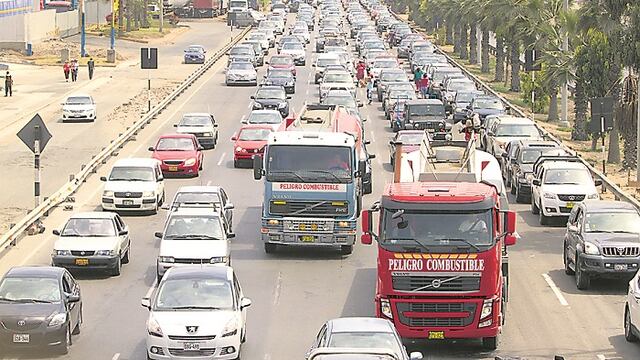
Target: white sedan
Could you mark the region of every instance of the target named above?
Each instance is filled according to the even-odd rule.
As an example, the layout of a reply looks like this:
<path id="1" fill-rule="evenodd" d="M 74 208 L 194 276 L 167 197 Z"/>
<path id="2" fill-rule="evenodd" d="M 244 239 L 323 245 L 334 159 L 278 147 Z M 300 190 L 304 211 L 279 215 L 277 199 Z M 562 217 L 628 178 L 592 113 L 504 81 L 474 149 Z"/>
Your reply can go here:
<path id="1" fill-rule="evenodd" d="M 88 95 L 73 95 L 68 97 L 64 103 L 62 103 L 62 122 L 71 121 L 96 121 L 96 104 L 93 98 Z"/>

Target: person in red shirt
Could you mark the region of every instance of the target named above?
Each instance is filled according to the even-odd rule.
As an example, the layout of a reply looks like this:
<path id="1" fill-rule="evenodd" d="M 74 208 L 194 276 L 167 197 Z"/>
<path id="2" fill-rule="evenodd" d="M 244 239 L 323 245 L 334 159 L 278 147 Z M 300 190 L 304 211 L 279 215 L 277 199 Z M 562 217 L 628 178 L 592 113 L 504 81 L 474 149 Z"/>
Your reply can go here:
<path id="1" fill-rule="evenodd" d="M 427 88 L 428 90 L 429 82 L 428 76 L 425 72 L 422 77 L 418 82 L 418 89 L 419 93 L 423 96 L 421 97 L 425 99 L 427 98 Z"/>
<path id="2" fill-rule="evenodd" d="M 360 60 L 356 68 L 356 77 L 358 81 L 358 86 L 361 87 L 363 86 L 363 82 L 365 75 L 366 70 L 366 66 L 364 62 Z"/>
<path id="3" fill-rule="evenodd" d="M 68 61 L 64 61 L 66 62 L 63 65 L 63 70 L 65 78 L 65 79 L 68 83 L 70 71 L 71 69 L 70 65 Z"/>

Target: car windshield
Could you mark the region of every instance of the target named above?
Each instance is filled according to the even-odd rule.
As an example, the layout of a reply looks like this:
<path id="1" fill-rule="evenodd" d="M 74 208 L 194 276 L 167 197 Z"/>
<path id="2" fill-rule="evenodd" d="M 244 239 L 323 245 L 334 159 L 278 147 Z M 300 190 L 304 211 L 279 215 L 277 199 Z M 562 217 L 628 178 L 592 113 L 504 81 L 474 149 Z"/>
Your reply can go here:
<path id="1" fill-rule="evenodd" d="M 238 140 L 245 141 L 266 141 L 270 133 L 272 132 L 271 129 L 255 129 L 245 128 L 247 129 L 242 129 L 238 137 Z"/>
<path id="2" fill-rule="evenodd" d="M 0 301 L 33 303 L 38 302 L 57 303 L 61 301 L 61 293 L 58 279 L 52 278 L 44 278 L 36 277 L 32 278 L 26 277 L 5 277 L 0 284 Z"/>
<path id="3" fill-rule="evenodd" d="M 423 138 L 424 138 L 424 133 L 417 133 L 415 134 L 400 134 L 397 139 L 400 143 L 401 142 L 406 145 L 420 144 L 421 143 Z"/>
<path id="4" fill-rule="evenodd" d="M 252 124 L 280 124 L 282 121 L 282 116 L 278 113 L 275 112 L 271 113 L 260 113 L 252 112 L 247 119 L 247 123 Z"/>
<path id="5" fill-rule="evenodd" d="M 292 80 L 293 80 L 293 76 L 291 72 L 289 70 L 283 69 L 285 70 L 274 69 L 269 71 L 268 72 L 267 76 L 270 78 L 286 78 Z"/>
<path id="6" fill-rule="evenodd" d="M 264 88 L 258 90 L 255 97 L 257 99 L 277 99 L 282 100 L 286 99 L 286 94 L 284 90 L 285 89 L 264 89 Z"/>
<path id="7" fill-rule="evenodd" d="M 468 92 L 457 92 L 456 97 L 455 99 L 457 103 L 470 103 L 477 94 L 476 93 Z"/>
<path id="8" fill-rule="evenodd" d="M 187 52 L 196 52 L 200 53 L 205 51 L 204 50 L 202 47 L 189 47 L 187 50 Z"/>
<path id="9" fill-rule="evenodd" d="M 328 65 L 339 65 L 340 63 L 339 59 L 337 58 L 321 58 L 317 60 L 316 65 L 318 67 L 325 67 Z"/>
<path id="10" fill-rule="evenodd" d="M 195 240 L 199 239 L 208 240 L 221 240 L 224 238 L 222 229 L 219 218 L 210 216 L 197 216 L 178 215 L 174 216 L 171 216 L 168 222 L 163 239 L 172 240 L 181 240 L 190 239 Z"/>
<path id="11" fill-rule="evenodd" d="M 396 81 L 406 81 L 407 77 L 405 73 L 403 72 L 383 72 L 380 77 L 380 80 L 383 81 L 391 82 Z"/>
<path id="12" fill-rule="evenodd" d="M 555 184 L 569 184 L 582 185 L 593 184 L 593 181 L 589 172 L 585 169 L 550 169 L 545 172 L 544 180 L 544 184 L 552 185 Z"/>
<path id="13" fill-rule="evenodd" d="M 440 104 L 423 104 L 419 105 L 409 105 L 409 116 L 439 116 L 445 114 L 445 110 L 444 105 Z"/>
<path id="14" fill-rule="evenodd" d="M 352 177 L 352 166 L 351 149 L 347 147 L 321 146 L 273 145 L 268 148 L 268 153 L 266 158 L 267 178 L 270 181 L 324 182 L 342 183 L 350 182 Z"/>
<path id="15" fill-rule="evenodd" d="M 496 137 L 537 137 L 541 136 L 534 124 L 499 124 L 496 129 L 495 134 Z"/>
<path id="16" fill-rule="evenodd" d="M 279 56 L 281 57 L 274 57 L 276 56 L 272 57 L 270 61 L 270 65 L 291 65 L 293 64 L 293 60 L 289 57 L 285 57 Z"/>
<path id="17" fill-rule="evenodd" d="M 398 354 L 402 353 L 398 340 L 393 333 L 387 332 L 340 332 L 331 334 L 328 345 L 328 347 L 345 348 L 364 348 L 389 349 Z"/>
<path id="18" fill-rule="evenodd" d="M 284 43 L 282 47 L 283 50 L 304 50 L 302 44 L 295 42 L 286 42 L 288 43 Z"/>
<path id="19" fill-rule="evenodd" d="M 640 234 L 640 216 L 636 211 L 630 211 L 628 212 L 606 212 L 587 213 L 585 214 L 584 231 L 588 233 L 602 232 L 629 233 Z"/>
<path id="20" fill-rule="evenodd" d="M 376 60 L 374 63 L 373 67 L 376 68 L 393 68 L 397 66 L 397 62 L 394 60 Z"/>
<path id="21" fill-rule="evenodd" d="M 346 107 L 355 108 L 357 107 L 357 104 L 353 97 L 349 96 L 328 96 L 324 99 L 324 103 L 330 105 L 342 105 Z"/>
<path id="22" fill-rule="evenodd" d="M 476 99 L 476 101 L 474 101 L 474 106 L 475 108 L 488 109 L 503 110 L 504 108 L 502 102 L 498 99 Z"/>
<path id="23" fill-rule="evenodd" d="M 119 166 L 113 168 L 110 174 L 109 181 L 144 181 L 148 182 L 155 181 L 154 173 L 154 169 L 150 167 L 135 167 Z"/>
<path id="24" fill-rule="evenodd" d="M 199 278 L 195 279 L 169 279 L 163 282 L 158 290 L 158 294 L 155 303 L 154 310 L 174 310 L 178 309 L 191 310 L 228 310 L 234 308 L 233 293 L 229 281 L 221 279 L 214 279 Z"/>
<path id="25" fill-rule="evenodd" d="M 473 212 L 451 211 L 426 211 L 385 209 L 383 217 L 382 245 L 392 245 L 416 247 L 416 245 L 426 246 L 467 247 L 489 246 L 493 244 L 492 229 L 492 218 L 490 210 L 481 210 Z"/>
<path id="26" fill-rule="evenodd" d="M 60 235 L 63 236 L 70 236 L 93 237 L 107 237 L 116 236 L 115 226 L 111 219 L 101 219 L 79 218 L 71 218 L 66 224 Z"/>
<path id="27" fill-rule="evenodd" d="M 254 70 L 253 66 L 251 63 L 247 62 L 233 62 L 229 65 L 229 69 L 232 70 Z"/>
<path id="28" fill-rule="evenodd" d="M 83 105 L 92 104 L 91 98 L 89 97 L 69 97 L 66 102 L 66 104 L 71 105 Z"/>
<path id="29" fill-rule="evenodd" d="M 206 116 L 186 116 L 184 117 L 183 117 L 179 125 L 180 126 L 209 126 L 211 125 L 211 121 L 210 117 Z"/>
<path id="30" fill-rule="evenodd" d="M 474 90 L 476 85 L 472 82 L 464 81 L 452 81 L 449 86 L 448 89 L 449 91 L 470 90 Z"/>
<path id="31" fill-rule="evenodd" d="M 335 83 L 342 83 L 353 82 L 353 80 L 350 74 L 346 73 L 326 73 L 323 80 L 326 82 Z"/>
<path id="32" fill-rule="evenodd" d="M 188 138 L 161 138 L 158 142 L 155 149 L 159 151 L 190 151 L 195 150 L 195 145 L 192 139 Z"/>
<path id="33" fill-rule="evenodd" d="M 530 149 L 522 151 L 522 163 L 527 164 L 532 164 L 536 162 L 540 156 L 560 156 L 565 154 L 565 151 L 555 148 L 551 148 L 547 149 Z"/>
<path id="34" fill-rule="evenodd" d="M 266 35 L 262 34 L 256 34 L 258 33 L 250 35 L 248 39 L 251 40 L 255 40 L 262 41 L 266 39 Z"/>

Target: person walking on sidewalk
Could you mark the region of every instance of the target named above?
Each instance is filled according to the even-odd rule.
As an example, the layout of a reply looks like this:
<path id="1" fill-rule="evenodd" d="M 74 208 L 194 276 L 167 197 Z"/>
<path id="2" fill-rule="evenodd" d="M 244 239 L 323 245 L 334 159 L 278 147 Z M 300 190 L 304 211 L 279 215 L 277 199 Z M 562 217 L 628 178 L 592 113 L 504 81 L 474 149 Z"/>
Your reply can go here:
<path id="1" fill-rule="evenodd" d="M 90 58 L 88 62 L 87 62 L 89 77 L 90 81 L 91 80 L 93 76 L 95 65 L 93 58 Z"/>
<path id="2" fill-rule="evenodd" d="M 10 96 L 12 96 L 12 89 L 13 81 L 12 77 L 9 72 L 10 71 L 7 71 L 5 77 L 5 97 Z"/>
<path id="3" fill-rule="evenodd" d="M 70 65 L 68 61 L 65 61 L 64 66 L 63 64 L 63 69 L 66 82 L 70 81 L 69 80 L 69 78 L 70 70 L 71 70 Z"/>

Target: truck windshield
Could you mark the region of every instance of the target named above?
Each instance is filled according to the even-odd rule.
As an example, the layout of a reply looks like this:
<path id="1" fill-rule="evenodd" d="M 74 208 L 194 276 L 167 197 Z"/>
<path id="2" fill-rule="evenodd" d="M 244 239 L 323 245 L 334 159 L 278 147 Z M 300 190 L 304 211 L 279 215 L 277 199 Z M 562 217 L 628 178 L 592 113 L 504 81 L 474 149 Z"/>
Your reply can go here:
<path id="1" fill-rule="evenodd" d="M 471 212 L 447 211 L 425 211 L 407 210 L 385 209 L 383 216 L 383 224 L 380 245 L 408 247 L 414 248 L 418 247 L 418 251 L 427 251 L 434 247 L 468 247 L 472 250 L 493 244 L 492 227 L 492 210 L 483 210 Z"/>
<path id="2" fill-rule="evenodd" d="M 266 164 L 267 168 L 267 181 L 323 182 L 336 183 L 347 183 L 352 181 L 351 150 L 347 147 L 309 146 L 285 145 L 277 146 L 269 145 Z"/>

